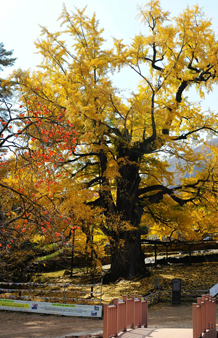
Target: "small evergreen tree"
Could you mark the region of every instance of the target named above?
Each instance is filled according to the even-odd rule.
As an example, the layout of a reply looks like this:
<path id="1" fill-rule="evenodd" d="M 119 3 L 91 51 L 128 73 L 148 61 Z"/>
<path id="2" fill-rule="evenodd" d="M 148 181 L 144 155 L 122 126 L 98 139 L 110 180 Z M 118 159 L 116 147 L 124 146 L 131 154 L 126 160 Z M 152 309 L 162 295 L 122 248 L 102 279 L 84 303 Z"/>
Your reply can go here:
<path id="1" fill-rule="evenodd" d="M 0 72 L 2 72 L 3 71 L 5 67 L 12 66 L 16 60 L 16 58 L 12 58 L 10 57 L 13 53 L 13 51 L 6 51 L 5 47 L 4 49 L 4 45 L 1 41 L 0 46 Z M 11 83 L 7 81 L 2 86 L 2 84 L 5 80 L 0 77 L 0 101 L 2 104 L 4 100 L 12 95 L 12 93 L 10 89 L 11 85 Z"/>

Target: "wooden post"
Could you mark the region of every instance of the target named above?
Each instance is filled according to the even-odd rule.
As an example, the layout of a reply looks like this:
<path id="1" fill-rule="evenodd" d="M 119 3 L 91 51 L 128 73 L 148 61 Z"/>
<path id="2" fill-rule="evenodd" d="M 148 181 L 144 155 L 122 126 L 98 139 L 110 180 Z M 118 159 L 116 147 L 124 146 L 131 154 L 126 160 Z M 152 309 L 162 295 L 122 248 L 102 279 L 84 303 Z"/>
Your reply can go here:
<path id="1" fill-rule="evenodd" d="M 190 265 L 192 265 L 192 261 L 191 252 L 191 244 L 189 244 L 189 261 Z"/>
<path id="2" fill-rule="evenodd" d="M 108 318 L 109 304 L 104 304 L 104 314 L 103 329 L 103 338 L 108 338 L 108 324 L 109 320 Z"/>
<path id="3" fill-rule="evenodd" d="M 91 271 L 91 281 L 94 285 L 94 273 L 95 272 Z M 92 299 L 94 297 L 93 292 L 93 285 L 92 285 L 91 284 L 91 294 L 90 295 Z"/>
<path id="4" fill-rule="evenodd" d="M 210 328 L 210 324 L 208 323 L 210 323 L 209 314 L 209 295 L 207 295 L 209 294 L 205 295 L 205 304 L 206 320 L 206 330 Z"/>
<path id="5" fill-rule="evenodd" d="M 119 299 L 117 298 L 114 299 L 114 304 L 117 308 L 116 315 L 117 318 L 116 323 L 116 335 L 115 333 L 116 337 L 118 335 L 119 327 Z"/>
<path id="6" fill-rule="evenodd" d="M 142 320 L 142 296 L 140 295 L 139 294 L 138 298 L 140 301 L 140 310 L 141 316 L 140 323 L 138 323 L 138 328 L 141 328 L 142 326 L 143 321 Z"/>
<path id="7" fill-rule="evenodd" d="M 63 304 L 65 304 L 65 283 L 64 285 L 64 291 L 63 300 Z"/>
<path id="8" fill-rule="evenodd" d="M 157 261 L 156 263 L 157 257 L 157 247 L 155 242 L 155 267 L 156 269 Z"/>
<path id="9" fill-rule="evenodd" d="M 201 311 L 202 315 L 201 319 L 202 323 L 202 333 L 205 333 L 206 331 L 206 316 L 205 301 L 205 295 L 202 295 L 201 300 Z"/>
<path id="10" fill-rule="evenodd" d="M 125 296 L 127 295 L 123 296 L 123 302 L 125 302 L 125 326 L 123 330 L 125 333 L 127 330 L 127 296 Z"/>
<path id="11" fill-rule="evenodd" d="M 215 331 L 216 329 L 216 298 L 212 298 L 212 310 L 213 308 L 212 313 L 213 319 L 212 324 L 213 322 L 213 327 L 212 327 Z"/>
<path id="12" fill-rule="evenodd" d="M 194 304 L 192 304 L 192 308 L 193 324 L 193 338 L 198 338 L 197 335 L 197 304 L 192 303 Z"/>
<path id="13" fill-rule="evenodd" d="M 198 315 L 198 333 L 199 331 L 201 335 L 203 331 L 202 320 L 202 316 L 201 301 L 202 301 L 201 297 L 198 297 L 197 300 L 197 305 L 201 306 L 200 307 L 200 319 Z M 199 308 L 197 308 L 197 312 L 199 312 Z"/>
<path id="14" fill-rule="evenodd" d="M 131 327 L 133 330 L 135 327 L 135 295 L 131 295 L 131 297 L 133 300 L 132 304 L 133 308 L 133 321 Z"/>
<path id="15" fill-rule="evenodd" d="M 100 305 L 102 302 L 102 288 L 103 282 L 103 278 L 101 278 L 101 294 Z"/>
<path id="16" fill-rule="evenodd" d="M 74 247 L 75 235 L 75 231 L 74 229 L 73 236 L 72 248 L 71 261 L 71 273 L 70 277 L 72 278 L 73 272 L 74 258 Z"/>
<path id="17" fill-rule="evenodd" d="M 166 262 L 168 262 L 168 244 L 166 244 Z"/>

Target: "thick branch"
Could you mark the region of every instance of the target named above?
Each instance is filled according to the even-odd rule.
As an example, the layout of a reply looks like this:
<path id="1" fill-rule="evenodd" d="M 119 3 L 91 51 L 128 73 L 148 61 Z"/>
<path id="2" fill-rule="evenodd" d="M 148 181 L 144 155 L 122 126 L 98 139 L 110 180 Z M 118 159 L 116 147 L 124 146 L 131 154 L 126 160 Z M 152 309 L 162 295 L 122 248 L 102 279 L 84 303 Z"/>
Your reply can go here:
<path id="1" fill-rule="evenodd" d="M 182 94 L 186 87 L 188 86 L 189 82 L 187 81 L 182 81 L 181 85 L 180 85 L 176 94 L 176 101 L 179 103 L 181 103 L 182 99 Z"/>
<path id="2" fill-rule="evenodd" d="M 139 196 L 143 195 L 149 192 L 159 191 L 156 194 L 147 196 L 143 196 L 139 199 L 140 203 L 146 205 L 147 200 L 151 204 L 155 203 L 159 203 L 163 198 L 163 195 L 167 194 L 168 195 L 176 202 L 180 205 L 182 206 L 187 203 L 193 201 L 200 193 L 200 189 L 198 186 L 199 183 L 204 183 L 208 181 L 208 177 L 207 179 L 201 179 L 192 184 L 182 185 L 172 188 L 168 188 L 162 185 L 156 185 L 139 189 L 138 193 L 138 197 Z M 174 191 L 182 190 L 183 189 L 184 191 L 184 188 L 195 188 L 197 189 L 196 194 L 196 196 L 188 199 L 183 199 L 179 197 L 174 194 Z"/>
<path id="3" fill-rule="evenodd" d="M 214 132 L 214 133 L 218 134 L 218 131 L 217 131 L 210 127 L 203 126 L 203 127 L 198 128 L 194 130 L 176 137 L 172 137 L 171 139 L 176 141 L 179 140 L 187 139 L 188 136 L 199 131 L 206 129 Z"/>

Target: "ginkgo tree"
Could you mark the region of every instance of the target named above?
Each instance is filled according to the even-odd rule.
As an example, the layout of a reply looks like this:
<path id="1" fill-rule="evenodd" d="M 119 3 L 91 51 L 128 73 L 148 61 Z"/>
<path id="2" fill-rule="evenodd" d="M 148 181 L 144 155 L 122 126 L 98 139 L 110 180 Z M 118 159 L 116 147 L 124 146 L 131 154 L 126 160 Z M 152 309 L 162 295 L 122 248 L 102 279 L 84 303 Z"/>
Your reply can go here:
<path id="1" fill-rule="evenodd" d="M 139 10 L 139 18 L 150 29 L 147 35 L 140 34 L 133 37 L 131 45 L 125 45 L 122 40 L 114 39 L 114 46 L 110 49 L 105 48 L 101 30 L 95 15 L 90 18 L 85 14 L 85 9 L 70 14 L 65 6 L 60 17 L 62 30 L 52 33 L 46 28 L 42 27 L 42 38 L 36 42 L 36 47 L 42 56 L 42 62 L 38 71 L 32 72 L 19 70 L 13 74 L 13 79 L 20 88 L 20 99 L 23 103 L 23 122 L 29 120 L 28 133 L 22 132 L 22 138 L 27 141 L 29 149 L 25 159 L 30 163 L 34 160 L 40 168 L 41 175 L 45 175 L 51 203 L 55 198 L 54 183 L 60 184 L 66 209 L 71 215 L 72 223 L 92 216 L 100 230 L 109 238 L 111 252 L 111 270 L 106 280 L 113 281 L 120 277 L 128 278 L 136 274 L 147 275 L 140 241 L 142 217 L 159 235 L 178 236 L 182 233 L 190 240 L 195 239 L 198 233 L 207 233 L 201 226 L 203 221 L 199 215 L 199 223 L 194 215 L 204 214 L 214 219 L 216 215 L 217 173 L 215 155 L 208 159 L 204 152 L 200 155 L 193 150 L 207 135 L 207 139 L 217 135 L 217 113 L 210 111 L 203 111 L 199 102 L 193 102 L 187 95 L 189 88 L 194 87 L 201 98 L 213 89 L 217 82 L 218 60 L 218 42 L 211 28 L 211 22 L 197 5 L 192 8 L 187 8 L 175 18 L 170 18 L 170 13 L 162 10 L 158 0 L 152 0 Z M 113 84 L 113 76 L 127 66 L 138 75 L 140 81 L 136 91 L 126 98 L 121 90 Z M 173 155 L 177 160 L 176 176 L 170 168 L 169 159 Z M 183 180 L 185 172 L 193 172 L 195 166 L 201 166 L 202 170 Z M 209 205 L 210 212 L 205 213 Z"/>

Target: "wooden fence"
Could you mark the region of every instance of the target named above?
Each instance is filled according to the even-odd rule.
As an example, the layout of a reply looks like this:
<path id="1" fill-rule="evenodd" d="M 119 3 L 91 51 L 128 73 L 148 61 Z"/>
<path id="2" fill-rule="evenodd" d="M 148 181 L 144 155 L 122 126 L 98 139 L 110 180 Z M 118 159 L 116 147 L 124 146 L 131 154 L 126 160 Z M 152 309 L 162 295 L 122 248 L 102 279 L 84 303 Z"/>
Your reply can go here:
<path id="1" fill-rule="evenodd" d="M 193 311 L 193 338 L 197 338 L 201 337 L 208 338 L 216 338 L 217 336 L 216 325 L 216 310 L 215 306 L 216 302 L 216 299 L 209 295 L 202 295 L 201 297 L 197 298 L 197 303 L 193 304 L 192 303 Z"/>
<path id="2" fill-rule="evenodd" d="M 147 327 L 147 320 L 148 304 L 147 299 L 145 299 L 140 296 L 137 298 L 132 294 L 130 299 L 127 299 L 127 296 L 123 296 L 123 300 L 119 300 L 118 298 L 114 299 L 114 304 L 112 305 L 104 304 L 104 311 L 103 334 L 103 338 L 108 338 L 109 336 L 116 335 L 121 331 L 126 331 L 128 327 L 134 328 L 135 327 Z"/>
<path id="3" fill-rule="evenodd" d="M 114 305 L 104 305 L 103 338 L 107 338 L 111 336 L 117 336 L 120 331 L 126 332 L 128 327 L 132 328 L 139 327 L 147 327 L 148 307 L 148 303 L 151 303 L 160 299 L 161 290 L 157 292 L 149 295 L 145 299 L 140 296 L 137 300 L 133 294 L 129 300 L 125 295 L 122 300 L 114 299 Z M 216 307 L 215 309 L 216 299 L 207 294 L 197 298 L 197 303 L 192 304 L 193 314 L 193 338 L 217 338 L 216 323 Z M 190 290 L 193 296 L 193 291 L 200 292 L 203 290 Z"/>

